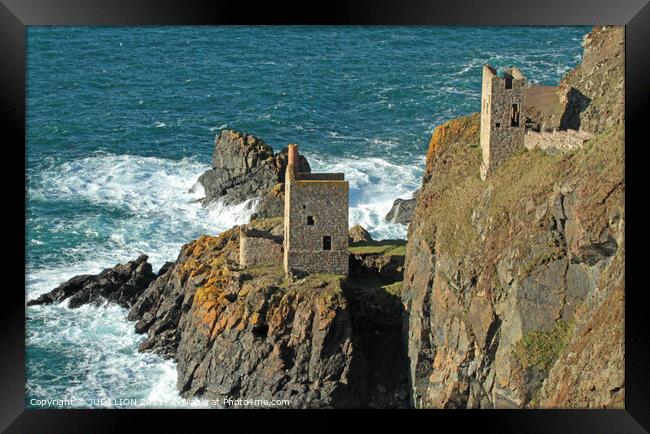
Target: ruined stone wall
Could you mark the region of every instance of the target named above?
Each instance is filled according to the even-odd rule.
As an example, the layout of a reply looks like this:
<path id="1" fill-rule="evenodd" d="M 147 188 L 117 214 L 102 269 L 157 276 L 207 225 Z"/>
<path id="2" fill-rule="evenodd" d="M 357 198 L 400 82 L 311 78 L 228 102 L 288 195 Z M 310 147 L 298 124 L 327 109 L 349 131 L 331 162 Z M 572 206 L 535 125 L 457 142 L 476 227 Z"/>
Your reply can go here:
<path id="1" fill-rule="evenodd" d="M 574 150 L 582 147 L 586 141 L 590 139 L 593 135 L 585 131 L 568 130 L 564 131 L 543 132 L 539 133 L 528 130 L 524 136 L 524 146 L 528 149 L 538 148 L 549 153 L 557 153 Z"/>
<path id="2" fill-rule="evenodd" d="M 487 93 L 487 100 L 482 108 L 481 125 L 481 144 L 483 155 L 483 161 L 481 167 L 481 177 L 485 180 L 486 174 L 523 147 L 523 138 L 525 131 L 525 97 L 526 81 L 519 71 L 515 69 L 510 79 L 496 76 L 493 69 L 486 67 L 484 73 L 483 93 Z M 511 110 L 512 104 L 519 104 L 519 126 L 511 126 Z M 511 82 L 511 88 L 506 88 L 506 81 Z"/>
<path id="3" fill-rule="evenodd" d="M 240 231 L 240 267 L 247 267 L 281 265 L 283 261 L 283 244 L 282 237 L 276 237 L 265 234 L 248 234 Z"/>
<path id="4" fill-rule="evenodd" d="M 324 181 L 331 180 L 344 180 L 344 173 L 298 173 L 297 178 L 299 180 L 320 180 Z"/>
<path id="5" fill-rule="evenodd" d="M 285 253 L 284 258 L 285 270 L 310 273 L 327 272 L 338 274 L 347 274 L 349 257 L 348 248 L 348 206 L 349 186 L 347 181 L 327 181 L 297 180 L 288 183 L 285 207 L 285 223 L 288 229 L 285 233 Z M 331 251 L 324 250 L 323 236 L 331 236 Z"/>
<path id="6" fill-rule="evenodd" d="M 284 233 L 283 246 L 284 250 L 283 257 L 283 267 L 286 273 L 289 269 L 289 258 L 288 254 L 289 250 L 289 239 L 291 216 L 290 208 L 291 200 L 290 201 L 292 188 L 295 183 L 295 169 L 292 164 L 288 164 L 285 176 L 285 192 L 283 222 L 283 235 Z"/>
<path id="7" fill-rule="evenodd" d="M 482 102 L 480 124 L 480 144 L 482 152 L 481 177 L 484 179 L 487 172 L 487 166 L 483 163 L 489 161 L 489 150 L 491 123 L 491 104 L 492 82 L 492 78 L 496 76 L 496 71 L 488 65 L 484 65 L 483 68 L 482 93 Z"/>

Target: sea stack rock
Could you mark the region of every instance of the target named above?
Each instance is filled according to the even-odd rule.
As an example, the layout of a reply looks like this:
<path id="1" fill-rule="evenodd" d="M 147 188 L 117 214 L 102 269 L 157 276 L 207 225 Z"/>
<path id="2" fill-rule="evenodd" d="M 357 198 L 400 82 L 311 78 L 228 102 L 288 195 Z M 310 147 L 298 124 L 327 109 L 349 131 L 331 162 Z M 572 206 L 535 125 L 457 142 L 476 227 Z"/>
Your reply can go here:
<path id="1" fill-rule="evenodd" d="M 257 219 L 265 219 L 283 216 L 284 210 L 284 200 L 285 196 L 284 191 L 284 183 L 277 183 L 274 187 L 261 197 L 260 202 L 259 202 L 255 211 L 251 216 L 251 221 Z"/>
<path id="2" fill-rule="evenodd" d="M 263 196 L 284 180 L 287 161 L 287 152 L 286 148 L 275 154 L 272 148 L 261 139 L 249 134 L 231 130 L 223 130 L 216 136 L 215 147 L 212 158 L 212 168 L 205 172 L 199 177 L 198 182 L 205 188 L 204 206 L 216 200 L 221 200 L 228 205 L 238 204 L 250 199 Z M 299 160 L 299 171 L 304 172 L 311 172 L 310 165 L 302 155 Z"/>
<path id="3" fill-rule="evenodd" d="M 411 199 L 403 199 L 399 198 L 395 200 L 391 209 L 385 217 L 385 220 L 391 223 L 396 223 L 406 225 L 408 225 L 411 221 L 416 204 L 419 190 L 415 190 Z"/>

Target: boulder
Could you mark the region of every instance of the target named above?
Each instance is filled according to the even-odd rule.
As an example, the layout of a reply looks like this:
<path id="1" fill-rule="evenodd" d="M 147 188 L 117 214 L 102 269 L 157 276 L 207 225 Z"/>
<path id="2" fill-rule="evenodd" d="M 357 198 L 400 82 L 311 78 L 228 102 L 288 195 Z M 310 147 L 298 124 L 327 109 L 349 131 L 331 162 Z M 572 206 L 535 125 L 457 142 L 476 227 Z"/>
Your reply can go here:
<path id="1" fill-rule="evenodd" d="M 367 230 L 360 225 L 356 224 L 358 225 L 353 226 L 349 231 L 349 242 L 354 243 L 368 241 L 372 241 L 372 237 L 367 231 Z"/>

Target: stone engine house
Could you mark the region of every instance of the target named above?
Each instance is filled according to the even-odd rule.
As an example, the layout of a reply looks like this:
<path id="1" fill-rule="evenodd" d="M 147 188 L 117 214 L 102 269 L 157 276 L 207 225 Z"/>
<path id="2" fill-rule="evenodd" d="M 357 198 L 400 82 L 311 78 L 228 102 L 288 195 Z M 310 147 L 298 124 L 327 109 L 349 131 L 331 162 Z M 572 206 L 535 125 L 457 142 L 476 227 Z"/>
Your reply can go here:
<path id="1" fill-rule="evenodd" d="M 317 273 L 326 272 L 347 275 L 349 263 L 348 240 L 348 212 L 349 184 L 342 173 L 297 173 L 298 151 L 297 145 L 289 145 L 288 159 L 285 180 L 284 237 L 284 269 L 286 273 Z"/>
<path id="2" fill-rule="evenodd" d="M 538 148 L 549 153 L 569 151 L 582 147 L 594 134 L 583 130 L 561 129 L 561 119 L 564 111 L 559 93 L 561 89 L 557 86 L 530 85 L 526 78 L 518 68 L 506 68 L 500 78 L 497 74 L 496 69 L 486 63 L 482 71 L 482 101 L 480 121 L 480 142 L 482 153 L 480 172 L 481 179 L 485 180 L 488 174 L 515 153 L 524 149 Z"/>
<path id="3" fill-rule="evenodd" d="M 482 162 L 480 170 L 481 178 L 485 180 L 488 173 L 515 152 L 524 147 L 525 121 L 524 111 L 526 78 L 518 68 L 505 69 L 502 77 L 498 77 L 495 69 L 486 63 L 483 67 L 482 84 L 482 103 L 480 125 L 480 143 L 482 151 Z"/>

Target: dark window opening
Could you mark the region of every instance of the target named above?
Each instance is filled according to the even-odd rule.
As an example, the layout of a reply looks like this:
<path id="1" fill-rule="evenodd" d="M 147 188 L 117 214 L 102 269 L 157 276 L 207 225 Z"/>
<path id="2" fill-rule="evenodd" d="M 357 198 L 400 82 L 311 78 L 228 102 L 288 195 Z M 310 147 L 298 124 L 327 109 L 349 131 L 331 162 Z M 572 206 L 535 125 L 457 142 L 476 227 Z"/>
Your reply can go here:
<path id="1" fill-rule="evenodd" d="M 505 80 L 505 89 L 512 89 L 513 79 L 510 77 L 506 77 Z"/>
<path id="2" fill-rule="evenodd" d="M 495 122 L 495 127 L 498 128 L 500 127 L 500 123 L 498 121 L 496 124 Z"/>
<path id="3" fill-rule="evenodd" d="M 331 250 L 331 236 L 324 236 L 323 239 L 323 250 Z"/>
<path id="4" fill-rule="evenodd" d="M 307 216 L 307 225 L 314 225 L 314 220 L 313 216 Z"/>
<path id="5" fill-rule="evenodd" d="M 302 208 L 305 209 L 306 209 L 306 205 L 302 205 Z"/>
<path id="6" fill-rule="evenodd" d="M 518 127 L 520 123 L 520 119 L 519 104 L 512 104 L 511 111 L 511 126 L 516 127 Z"/>

